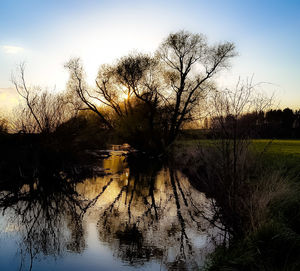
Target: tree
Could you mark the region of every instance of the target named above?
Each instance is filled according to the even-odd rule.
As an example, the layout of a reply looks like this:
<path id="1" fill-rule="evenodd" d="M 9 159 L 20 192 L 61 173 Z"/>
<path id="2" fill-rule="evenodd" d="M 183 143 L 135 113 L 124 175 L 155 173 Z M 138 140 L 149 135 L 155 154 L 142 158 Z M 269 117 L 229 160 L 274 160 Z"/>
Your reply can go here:
<path id="1" fill-rule="evenodd" d="M 79 110 L 90 110 L 97 114 L 106 126 L 111 129 L 114 128 L 114 122 L 104 112 L 105 107 L 113 111 L 115 115 L 120 118 L 129 115 L 132 111 L 132 103 L 135 98 L 147 104 L 152 106 L 153 103 L 157 103 L 157 86 L 153 80 L 155 71 L 156 61 L 148 55 L 142 54 L 131 54 L 121 58 L 113 65 L 102 65 L 99 70 L 95 82 L 97 87 L 93 88 L 88 87 L 84 79 L 84 73 L 80 58 L 72 59 L 64 66 L 70 71 L 70 78 L 68 86 L 70 92 L 76 95 L 79 100 L 77 103 Z"/>
<path id="2" fill-rule="evenodd" d="M 50 93 L 47 89 L 43 89 L 38 86 L 29 87 L 26 82 L 25 77 L 25 66 L 24 63 L 19 66 L 18 76 L 12 76 L 12 81 L 18 94 L 25 100 L 25 108 L 22 104 L 21 106 L 18 118 L 15 122 L 15 128 L 19 131 L 34 133 L 52 133 L 56 128 L 73 115 L 73 113 L 70 109 L 63 93 L 57 94 Z"/>
<path id="3" fill-rule="evenodd" d="M 115 65 L 101 65 L 96 81 L 97 88 L 95 92 L 97 95 L 97 99 L 105 105 L 111 108 L 119 117 L 128 116 L 133 112 L 132 103 L 137 100 L 141 103 L 146 105 L 152 117 L 153 122 L 154 109 L 158 106 L 158 89 L 159 87 L 157 71 L 158 63 L 155 59 L 148 55 L 144 54 L 130 54 L 130 55 L 120 58 Z"/>
<path id="4" fill-rule="evenodd" d="M 162 105 L 159 94 L 160 86 L 159 62 L 154 58 L 147 54 L 135 53 L 121 58 L 113 65 L 104 65 L 100 68 L 96 82 L 97 87 L 95 93 L 102 98 L 102 103 L 115 112 L 115 117 L 114 126 L 119 134 L 126 140 L 140 148 L 152 149 L 161 147 L 160 125 L 161 121 L 159 112 Z"/>
<path id="5" fill-rule="evenodd" d="M 168 133 L 166 137 L 166 143 L 169 144 L 174 141 L 179 131 L 187 120 L 192 120 L 195 106 L 204 95 L 212 89 L 212 80 L 220 70 L 228 66 L 228 61 L 237 54 L 235 52 L 235 47 L 233 43 L 227 42 L 214 46 L 209 46 L 204 35 L 200 34 L 194 34 L 184 31 L 175 32 L 170 34 L 161 45 L 157 52 L 158 57 L 164 65 L 164 80 L 166 84 L 163 101 L 165 102 L 170 118 L 167 129 Z"/>
<path id="6" fill-rule="evenodd" d="M 213 199 L 214 203 L 215 218 L 220 220 L 221 222 L 232 236 L 238 237 L 256 227 L 260 221 L 258 215 L 261 210 L 259 203 L 255 201 L 255 191 L 257 183 L 252 181 L 255 176 L 265 184 L 268 177 L 277 181 L 275 176 L 270 177 L 263 174 L 262 168 L 259 163 L 265 150 L 255 156 L 255 148 L 250 148 L 254 127 L 248 123 L 256 123 L 257 120 L 261 121 L 263 111 L 267 109 L 271 106 L 273 97 L 268 97 L 260 92 L 258 88 L 259 84 L 254 84 L 250 81 L 243 82 L 238 81 L 235 88 L 212 92 L 208 99 L 208 105 L 211 121 L 210 132 L 214 140 L 212 145 L 205 144 L 198 147 L 192 155 L 192 159 L 188 162 L 193 163 L 195 167 L 192 174 L 194 180 L 198 180 L 198 185 Z M 265 189 L 264 185 L 260 188 Z"/>
<path id="7" fill-rule="evenodd" d="M 158 60 L 146 54 L 132 53 L 117 60 L 114 64 L 101 66 L 95 81 L 96 85 L 95 88 L 88 87 L 84 80 L 84 75 L 82 66 L 79 59 L 71 59 L 66 65 L 70 72 L 69 91 L 71 93 L 70 97 L 77 97 L 79 106 L 79 110 L 90 110 L 96 113 L 106 127 L 111 129 L 125 140 L 135 143 L 137 147 L 143 148 L 147 145 L 154 145 L 161 141 L 160 137 L 154 135 L 158 133 L 158 112 L 160 104 L 159 95 L 159 79 Z M 140 141 L 144 138 L 147 143 Z"/>

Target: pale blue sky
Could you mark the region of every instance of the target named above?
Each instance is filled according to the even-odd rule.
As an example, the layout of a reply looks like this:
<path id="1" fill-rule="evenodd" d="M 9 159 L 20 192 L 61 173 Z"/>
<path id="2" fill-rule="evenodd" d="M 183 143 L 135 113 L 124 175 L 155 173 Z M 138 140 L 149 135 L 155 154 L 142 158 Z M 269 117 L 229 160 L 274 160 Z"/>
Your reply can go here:
<path id="1" fill-rule="evenodd" d="M 60 0 L 42 1 L 26 0 L 0 0 L 0 102 L 10 104 L 13 99 L 10 78 L 11 73 L 18 63 L 26 60 L 28 81 L 33 84 L 37 84 L 51 88 L 55 87 L 59 90 L 64 89 L 68 76 L 62 65 L 71 57 L 80 56 L 85 64 L 88 80 L 92 83 L 100 64 L 109 62 L 135 49 L 145 52 L 153 52 L 168 33 L 183 29 L 193 32 L 206 34 L 211 43 L 228 40 L 235 43 L 239 54 L 232 63 L 231 70 L 222 74 L 219 79 L 220 85 L 226 86 L 234 83 L 240 75 L 243 78 L 254 76 L 254 82 L 262 81 L 272 83 L 264 86 L 268 93 L 275 91 L 281 102 L 281 107 L 289 106 L 300 109 L 300 1 L 235 0 L 195 1 L 132 1 Z"/>

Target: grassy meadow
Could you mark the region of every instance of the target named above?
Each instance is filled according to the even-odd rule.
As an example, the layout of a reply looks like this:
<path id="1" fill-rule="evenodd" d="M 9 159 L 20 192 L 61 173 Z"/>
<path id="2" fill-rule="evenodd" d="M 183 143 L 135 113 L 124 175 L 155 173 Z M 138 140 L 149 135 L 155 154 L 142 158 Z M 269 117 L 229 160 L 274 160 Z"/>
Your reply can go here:
<path id="1" fill-rule="evenodd" d="M 294 170 L 298 167 L 300 168 L 300 140 L 296 139 L 252 139 L 251 142 L 251 149 L 255 152 L 260 153 L 264 158 L 266 162 L 273 164 L 278 167 L 287 167 Z M 214 146 L 215 140 L 209 139 L 181 138 L 175 142 L 174 145 L 175 148 L 190 148 L 204 146 Z"/>

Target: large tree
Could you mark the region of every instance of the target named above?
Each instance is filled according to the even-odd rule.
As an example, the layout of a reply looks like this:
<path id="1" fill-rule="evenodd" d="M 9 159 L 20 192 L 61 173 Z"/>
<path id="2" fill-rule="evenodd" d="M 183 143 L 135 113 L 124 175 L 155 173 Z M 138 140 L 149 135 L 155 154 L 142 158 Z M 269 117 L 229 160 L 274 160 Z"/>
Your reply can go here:
<path id="1" fill-rule="evenodd" d="M 200 34 L 194 34 L 184 31 L 180 31 L 175 33 L 171 33 L 163 42 L 157 52 L 157 55 L 164 66 L 164 78 L 166 85 L 164 93 L 164 101 L 168 109 L 168 113 L 170 117 L 167 129 L 168 133 L 166 138 L 167 144 L 172 143 L 185 122 L 193 119 L 193 112 L 200 99 L 202 99 L 204 94 L 211 89 L 213 80 L 215 76 L 219 71 L 228 66 L 228 60 L 235 56 L 235 47 L 233 43 L 227 42 L 212 46 L 208 45 L 207 41 L 204 35 Z"/>
<path id="2" fill-rule="evenodd" d="M 156 127 L 155 120 L 157 113 L 157 109 L 160 105 L 159 100 L 159 78 L 158 69 L 159 63 L 156 59 L 146 54 L 140 54 L 136 53 L 120 58 L 113 64 L 109 65 L 105 64 L 100 67 L 97 77 L 95 81 L 96 85 L 93 89 L 85 83 L 83 68 L 79 59 L 71 59 L 66 65 L 70 72 L 69 89 L 70 93 L 70 97 L 79 110 L 91 110 L 99 116 L 105 126 L 110 129 L 117 129 L 122 124 L 127 123 L 129 118 L 135 117 L 143 111 L 146 112 L 147 118 L 146 122 L 151 131 Z M 126 126 L 134 124 L 132 121 Z"/>
<path id="3" fill-rule="evenodd" d="M 153 57 L 143 54 L 133 54 L 120 58 L 114 65 L 102 65 L 99 70 L 95 88 L 88 87 L 84 80 L 84 73 L 79 59 L 70 60 L 66 66 L 70 72 L 70 89 L 80 101 L 80 109 L 93 111 L 99 116 L 105 126 L 111 129 L 115 129 L 117 123 L 131 116 L 142 114 L 147 124 L 147 132 L 155 134 L 159 131 L 161 143 L 166 146 L 172 143 L 185 123 L 192 120 L 199 100 L 203 98 L 205 93 L 212 88 L 214 77 L 219 71 L 228 66 L 228 61 L 236 54 L 233 43 L 226 42 L 213 46 L 208 45 L 205 37 L 200 34 L 194 34 L 184 31 L 179 31 L 168 36 L 162 43 Z M 144 125 L 137 124 L 130 121 L 128 125 L 135 125 L 133 132 L 140 131 Z M 114 117 L 107 113 L 108 109 L 113 113 Z"/>

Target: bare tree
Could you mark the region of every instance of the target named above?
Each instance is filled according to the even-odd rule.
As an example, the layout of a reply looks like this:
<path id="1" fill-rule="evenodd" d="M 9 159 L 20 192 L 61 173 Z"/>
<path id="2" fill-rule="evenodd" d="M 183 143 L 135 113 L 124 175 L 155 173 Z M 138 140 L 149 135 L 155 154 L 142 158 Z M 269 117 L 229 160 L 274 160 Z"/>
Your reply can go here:
<path id="1" fill-rule="evenodd" d="M 29 110 L 35 121 L 38 126 L 39 130 L 42 131 L 43 129 L 39 119 L 38 118 L 36 113 L 33 108 L 33 107 L 36 103 L 36 101 L 38 97 L 36 92 L 34 93 L 27 87 L 25 79 L 25 63 L 21 63 L 19 67 L 19 76 L 18 80 L 13 74 L 12 77 L 12 81 L 19 95 L 24 99 Z"/>
<path id="2" fill-rule="evenodd" d="M 18 94 L 25 100 L 25 107 L 21 105 L 21 108 L 17 112 L 19 116 L 15 122 L 15 128 L 24 132 L 36 133 L 49 133 L 54 131 L 58 126 L 71 117 L 73 113 L 68 106 L 68 103 L 65 98 L 64 93 L 56 94 L 50 93 L 47 89 L 43 89 L 39 86 L 29 87 L 26 82 L 25 77 L 25 66 L 23 62 L 19 67 L 18 76 L 12 75 L 12 81 Z"/>
<path id="3" fill-rule="evenodd" d="M 274 99 L 273 95 L 269 97 L 262 92 L 259 88 L 262 84 L 262 83 L 253 84 L 253 79 L 247 80 L 244 82 L 239 79 L 237 83 L 233 89 L 226 89 L 222 91 L 214 90 L 210 95 L 207 101 L 208 101 L 209 114 L 212 121 L 212 129 L 216 131 L 221 131 L 222 135 L 222 138 L 235 139 L 248 139 L 251 135 L 251 130 L 254 127 L 244 127 L 242 120 L 243 116 L 247 114 L 253 113 L 259 116 L 259 113 L 266 110 L 272 106 Z"/>
<path id="4" fill-rule="evenodd" d="M 233 90 L 227 89 L 223 91 L 216 91 L 211 94 L 209 101 L 209 107 L 211 110 L 210 114 L 213 121 L 211 129 L 216 138 L 220 140 L 220 145 L 221 151 L 229 162 L 230 164 L 230 168 L 233 169 L 233 175 L 236 180 L 239 168 L 238 162 L 242 163 L 246 153 L 247 153 L 250 140 L 253 135 L 255 127 L 244 125 L 242 118 L 244 115 L 253 112 L 257 115 L 271 106 L 273 101 L 273 96 L 269 97 L 258 90 L 260 83 L 256 84 L 253 83 L 252 79 L 245 82 L 243 82 L 239 79 L 234 89 Z"/>
<path id="5" fill-rule="evenodd" d="M 211 89 L 212 80 L 220 70 L 228 66 L 228 61 L 237 54 L 235 52 L 235 47 L 233 43 L 227 42 L 214 46 L 209 46 L 204 35 L 198 34 L 194 34 L 184 31 L 180 31 L 175 33 L 170 34 L 161 45 L 157 52 L 157 56 L 164 64 L 165 68 L 164 77 L 166 85 L 165 96 L 164 100 L 168 108 L 170 118 L 168 130 L 167 143 L 169 144 L 174 141 L 185 120 L 190 120 L 195 106 L 205 93 Z"/>
<path id="6" fill-rule="evenodd" d="M 83 67 L 79 58 L 75 58 L 68 61 L 64 66 L 69 70 L 70 74 L 70 78 L 69 80 L 68 87 L 71 97 L 73 97 L 73 104 L 76 104 L 78 110 L 90 110 L 97 114 L 102 121 L 109 129 L 113 128 L 111 124 L 107 119 L 104 113 L 100 111 L 99 107 L 100 106 L 96 104 L 102 101 L 93 94 L 85 82 L 84 73 Z M 74 98 L 73 94 L 77 95 Z"/>
<path id="7" fill-rule="evenodd" d="M 213 146 L 199 146 L 193 159 L 197 165 L 195 171 L 198 175 L 195 179 L 212 195 L 215 200 L 215 208 L 216 218 L 221 220 L 222 224 L 226 226 L 230 234 L 237 236 L 247 231 L 251 228 L 249 217 L 253 215 L 251 208 L 253 187 L 251 183 L 253 176 L 260 176 L 259 178 L 265 174 L 260 165 L 260 154 L 256 156 L 256 154 L 250 147 L 254 127 L 244 125 L 241 118 L 246 114 L 252 112 L 258 113 L 266 109 L 272 105 L 273 97 L 268 97 L 258 90 L 260 84 L 254 84 L 251 80 L 244 82 L 239 80 L 235 88 L 211 93 L 208 100 L 208 108 L 210 108 L 211 123 L 210 128 L 214 140 L 211 142 Z"/>

